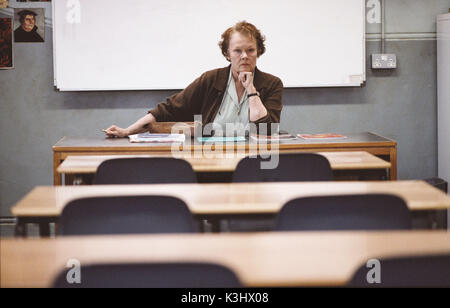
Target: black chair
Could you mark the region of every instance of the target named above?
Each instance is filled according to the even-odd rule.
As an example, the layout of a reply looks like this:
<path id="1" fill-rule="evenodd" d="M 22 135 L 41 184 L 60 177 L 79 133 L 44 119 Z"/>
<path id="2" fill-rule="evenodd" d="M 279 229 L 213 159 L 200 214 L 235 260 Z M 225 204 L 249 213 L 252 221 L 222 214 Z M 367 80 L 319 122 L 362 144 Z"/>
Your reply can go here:
<path id="1" fill-rule="evenodd" d="M 242 287 L 241 283 L 234 273 L 229 269 L 221 265 L 208 263 L 152 263 L 148 264 L 104 264 L 81 267 L 80 272 L 80 284 L 69 284 L 67 281 L 67 270 L 62 271 L 55 280 L 53 287 L 58 288 L 147 288 L 238 288 Z"/>
<path id="2" fill-rule="evenodd" d="M 409 210 L 404 200 L 394 195 L 374 194 L 365 194 L 361 195 L 350 195 L 318 196 L 294 199 L 285 204 L 276 217 L 275 230 L 280 231 L 302 231 L 341 230 L 398 230 L 411 228 L 411 219 Z"/>
<path id="3" fill-rule="evenodd" d="M 160 233 L 186 233 L 195 231 L 193 218 L 186 204 L 181 200 L 177 198 L 166 196 L 119 196 L 115 197 L 101 197 L 87 198 L 74 200 L 65 206 L 61 215 L 57 232 L 61 235 L 90 235 L 113 234 L 137 234 Z"/>
<path id="4" fill-rule="evenodd" d="M 329 181 L 333 180 L 332 170 L 329 162 L 324 156 L 312 153 L 298 153 L 294 154 L 279 154 L 279 162 L 275 169 L 263 169 L 262 166 L 272 159 L 259 156 L 254 158 L 246 157 L 239 162 L 233 175 L 233 182 L 254 182 L 307 181 Z"/>
<path id="5" fill-rule="evenodd" d="M 120 158 L 107 160 L 101 163 L 97 170 L 94 180 L 94 184 L 149 184 L 172 183 L 197 183 L 196 176 L 190 164 L 185 160 L 168 157 L 152 157 L 148 158 Z"/>
<path id="6" fill-rule="evenodd" d="M 350 287 L 443 287 L 450 288 L 450 254 L 446 255 L 410 256 L 380 259 L 380 283 L 369 283 L 367 277 L 371 268 L 366 267 L 366 264 L 362 265 L 355 273 L 349 284 Z"/>

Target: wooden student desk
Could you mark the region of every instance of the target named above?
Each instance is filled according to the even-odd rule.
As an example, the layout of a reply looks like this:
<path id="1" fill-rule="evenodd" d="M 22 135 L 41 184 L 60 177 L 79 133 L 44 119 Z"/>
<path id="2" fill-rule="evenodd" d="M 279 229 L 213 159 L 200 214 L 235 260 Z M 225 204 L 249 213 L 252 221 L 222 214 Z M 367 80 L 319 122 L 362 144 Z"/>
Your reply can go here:
<path id="1" fill-rule="evenodd" d="M 220 234 L 116 236 L 92 237 L 76 237 L 53 239 L 29 239 L 25 240 L 5 239 L 0 240 L 1 280 L 1 287 L 50 287 L 60 271 L 68 271 L 67 260 L 76 259 L 83 265 L 103 263 L 183 262 L 184 261 L 217 263 L 229 267 L 246 287 L 289 286 L 344 286 L 348 284 L 356 270 L 373 258 L 392 257 L 415 255 L 450 254 L 450 233 L 442 231 L 406 231 L 388 232 L 321 232 L 261 233 Z M 81 271 L 81 284 L 84 276 Z"/>
<path id="2" fill-rule="evenodd" d="M 241 153 L 256 153 L 259 151 L 278 151 L 282 153 L 305 152 L 315 152 L 364 151 L 380 157 L 391 163 L 389 175 L 391 180 L 397 180 L 397 159 L 396 142 L 387 138 L 379 136 L 373 133 L 357 133 L 355 134 L 345 134 L 349 138 L 333 140 L 307 140 L 301 139 L 281 141 L 277 144 L 256 143 L 255 141 L 220 144 L 199 144 L 194 142 L 175 146 L 179 151 L 206 153 L 222 150 Z M 172 151 L 172 144 L 150 143 L 130 143 L 127 138 L 83 137 L 64 137 L 53 146 L 53 163 L 54 185 L 62 185 L 62 175 L 56 171 L 60 165 L 68 156 L 77 155 L 128 155 L 147 154 L 166 155 Z"/>
<path id="3" fill-rule="evenodd" d="M 390 163 L 367 152 L 319 152 L 317 153 L 324 156 L 328 159 L 336 177 L 347 175 L 357 176 L 359 174 L 366 174 L 372 171 L 378 171 L 379 175 L 386 175 L 385 171 L 391 167 Z M 145 157 L 172 156 L 169 152 L 165 155 L 105 155 L 99 156 L 95 155 L 83 156 L 69 156 L 61 163 L 57 169 L 57 173 L 66 175 L 66 177 L 70 175 L 75 178 L 82 179 L 82 183 L 87 184 L 96 172 L 99 165 L 106 160 L 116 158 Z M 231 157 L 207 157 L 203 156 L 199 158 L 190 155 L 184 155 L 180 157 L 190 163 L 195 172 L 212 172 L 233 173 L 240 160 L 247 156 L 245 153 L 237 153 Z M 66 179 L 66 184 L 71 181 Z"/>
<path id="4" fill-rule="evenodd" d="M 177 197 L 184 201 L 193 215 L 200 220 L 204 219 L 213 220 L 234 217 L 258 217 L 258 215 L 273 217 L 287 201 L 300 197 L 323 195 L 385 193 L 397 195 L 403 198 L 411 211 L 427 213 L 437 211 L 445 211 L 450 208 L 450 197 L 436 188 L 422 181 L 399 181 L 391 182 L 381 181 L 379 182 L 295 182 L 273 183 L 241 183 L 219 184 L 162 184 L 140 185 L 111 185 L 77 186 L 46 186 L 36 187 L 21 200 L 11 209 L 12 215 L 18 217 L 17 235 L 24 235 L 26 223 L 39 223 L 43 229 L 43 235 L 48 235 L 48 222 L 56 222 L 64 207 L 69 201 L 80 198 L 102 196 L 151 195 L 167 195 Z"/>

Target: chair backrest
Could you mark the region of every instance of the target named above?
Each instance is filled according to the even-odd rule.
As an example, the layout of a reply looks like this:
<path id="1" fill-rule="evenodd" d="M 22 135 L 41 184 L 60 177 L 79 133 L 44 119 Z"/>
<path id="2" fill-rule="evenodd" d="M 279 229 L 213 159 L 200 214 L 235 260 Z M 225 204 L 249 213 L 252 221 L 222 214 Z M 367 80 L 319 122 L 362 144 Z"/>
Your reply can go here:
<path id="1" fill-rule="evenodd" d="M 276 220 L 275 229 L 279 231 L 298 231 L 343 230 L 398 230 L 411 228 L 411 219 L 410 212 L 404 200 L 399 197 L 393 195 L 377 194 L 363 194 L 361 195 L 350 195 L 318 196 L 294 199 L 285 204 L 278 214 Z"/>
<path id="2" fill-rule="evenodd" d="M 260 155 L 254 158 L 246 157 L 239 162 L 233 175 L 233 182 L 254 182 L 307 181 L 329 181 L 333 180 L 332 170 L 329 162 L 324 156 L 313 153 L 297 153 L 293 154 L 279 154 L 278 163 L 275 168 L 263 169 L 271 166 L 268 161 L 276 162 L 276 158 L 262 158 Z"/>
<path id="3" fill-rule="evenodd" d="M 369 269 L 365 263 L 357 270 L 348 286 L 355 287 L 443 287 L 450 288 L 450 255 L 446 255 L 410 256 L 406 256 L 390 258 L 381 258 L 379 266 L 379 283 L 373 281 L 377 274 L 376 271 L 372 271 L 373 265 Z M 371 283 L 369 283 L 368 276 L 370 279 Z"/>
<path id="4" fill-rule="evenodd" d="M 197 183 L 196 176 L 190 164 L 185 160 L 168 157 L 152 157 L 148 158 L 120 158 L 107 160 L 101 163 L 97 170 L 94 179 L 94 184 L 148 184 L 171 183 Z"/>
<path id="5" fill-rule="evenodd" d="M 238 288 L 242 286 L 239 280 L 231 270 L 221 265 L 208 263 L 152 263 L 148 264 L 103 264 L 81 267 L 80 272 L 80 284 L 69 284 L 66 278 L 67 274 L 67 270 L 62 271 L 55 280 L 53 287 L 58 288 L 147 288 Z"/>
<path id="6" fill-rule="evenodd" d="M 89 235 L 112 234 L 136 234 L 159 233 L 183 233 L 195 231 L 193 218 L 186 204 L 181 200 L 177 198 L 166 196 L 120 196 L 116 197 L 96 197 L 73 200 L 65 206 L 60 217 L 58 228 L 59 235 Z"/>

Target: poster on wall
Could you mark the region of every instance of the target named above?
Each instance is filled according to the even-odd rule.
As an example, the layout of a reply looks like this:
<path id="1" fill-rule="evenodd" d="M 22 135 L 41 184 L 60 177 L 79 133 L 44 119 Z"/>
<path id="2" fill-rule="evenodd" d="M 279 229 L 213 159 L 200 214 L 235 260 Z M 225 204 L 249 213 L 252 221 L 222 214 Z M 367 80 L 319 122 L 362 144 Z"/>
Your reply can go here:
<path id="1" fill-rule="evenodd" d="M 8 0 L 0 0 L 0 8 L 7 8 L 8 6 Z"/>
<path id="2" fill-rule="evenodd" d="M 13 51 L 12 42 L 12 18 L 0 18 L 0 69 L 9 69 L 13 68 L 13 54 L 12 49 Z"/>
<path id="3" fill-rule="evenodd" d="M 14 42 L 18 43 L 27 42 L 44 42 L 45 34 L 45 9 L 41 8 L 20 8 L 15 10 L 15 18 L 14 22 L 15 26 L 14 35 Z"/>

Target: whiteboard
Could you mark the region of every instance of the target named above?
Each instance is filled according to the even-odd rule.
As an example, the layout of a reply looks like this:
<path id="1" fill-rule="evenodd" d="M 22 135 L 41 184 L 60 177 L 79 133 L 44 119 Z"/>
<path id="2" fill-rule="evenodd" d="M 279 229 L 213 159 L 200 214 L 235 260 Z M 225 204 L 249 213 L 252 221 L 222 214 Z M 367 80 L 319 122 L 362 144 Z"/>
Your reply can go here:
<path id="1" fill-rule="evenodd" d="M 57 88 L 62 91 L 183 89 L 205 71 L 229 65 L 218 47 L 222 32 L 242 19 L 252 23 L 266 36 L 266 53 L 257 60 L 258 69 L 280 77 L 286 87 L 315 87 L 360 86 L 365 80 L 365 0 L 155 0 L 53 0 L 54 81 Z"/>

